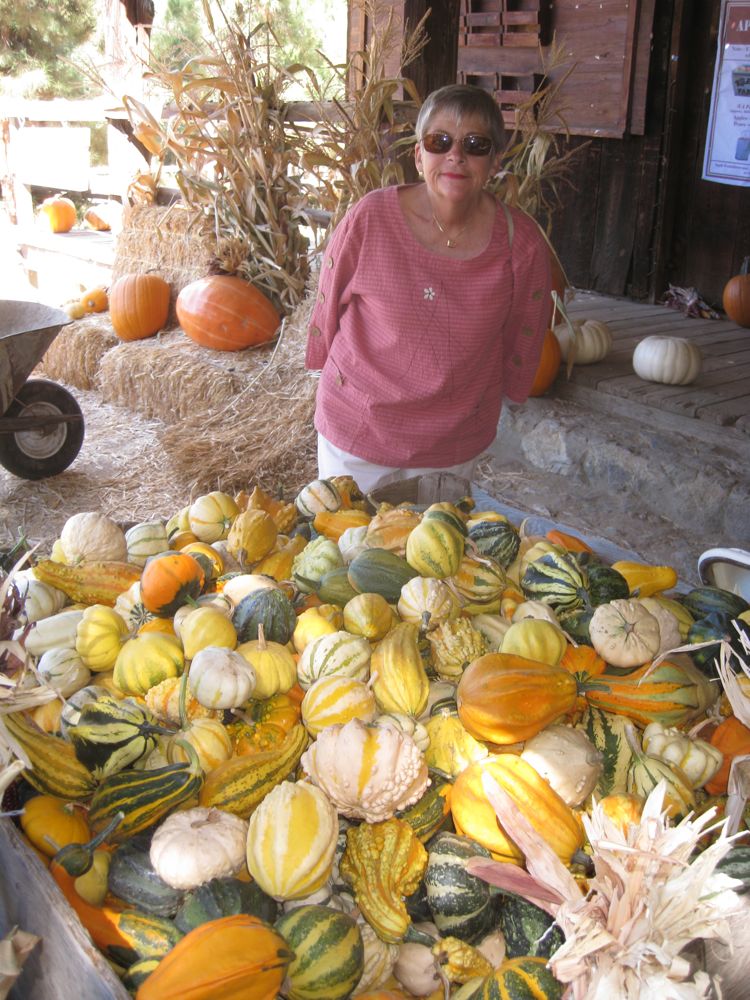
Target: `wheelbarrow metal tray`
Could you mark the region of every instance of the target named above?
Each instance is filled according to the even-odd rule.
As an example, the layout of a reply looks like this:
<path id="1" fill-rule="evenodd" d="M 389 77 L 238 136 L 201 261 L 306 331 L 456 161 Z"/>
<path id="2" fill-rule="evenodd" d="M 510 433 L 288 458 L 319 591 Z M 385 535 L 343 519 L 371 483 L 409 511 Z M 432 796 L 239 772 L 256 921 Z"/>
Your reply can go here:
<path id="1" fill-rule="evenodd" d="M 42 303 L 12 300 L 0 300 L 0 414 L 6 412 L 16 394 L 43 356 L 62 327 L 71 321 L 67 314 L 61 310 Z"/>
<path id="2" fill-rule="evenodd" d="M 0 939 L 16 926 L 41 938 L 24 963 L 21 973 L 9 995 L 11 1000 L 65 1000 L 76 997 L 86 1000 L 133 1000 L 106 960 L 93 943 L 47 870 L 10 819 L 0 819 Z"/>

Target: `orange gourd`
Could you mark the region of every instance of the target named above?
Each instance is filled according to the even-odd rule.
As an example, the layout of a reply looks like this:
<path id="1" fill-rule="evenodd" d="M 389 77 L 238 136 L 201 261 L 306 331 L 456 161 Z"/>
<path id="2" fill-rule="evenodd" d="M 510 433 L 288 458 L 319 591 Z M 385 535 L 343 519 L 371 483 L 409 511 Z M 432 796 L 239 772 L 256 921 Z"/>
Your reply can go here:
<path id="1" fill-rule="evenodd" d="M 721 723 L 714 731 L 710 738 L 710 743 L 724 754 L 724 758 L 722 764 L 717 773 L 703 786 L 710 795 L 727 794 L 729 773 L 733 759 L 737 756 L 750 754 L 750 730 L 734 716 L 730 716 Z"/>
<path id="2" fill-rule="evenodd" d="M 48 857 L 53 857 L 61 848 L 73 843 L 83 843 L 89 841 L 90 833 L 85 814 L 81 808 L 65 800 L 50 795 L 43 794 L 30 798 L 26 803 L 20 819 L 21 828 L 31 844 Z"/>
<path id="3" fill-rule="evenodd" d="M 750 328 L 750 256 L 744 258 L 739 273 L 728 281 L 723 291 L 723 307 L 728 317 L 741 326 Z"/>
<path id="4" fill-rule="evenodd" d="M 569 644 L 559 664 L 559 665 L 573 674 L 587 674 L 594 677 L 603 673 L 607 666 L 606 662 L 592 647 L 585 645 L 574 646 Z"/>
<path id="5" fill-rule="evenodd" d="M 141 600 L 146 610 L 159 617 L 171 618 L 179 608 L 199 595 L 205 583 L 204 569 L 194 557 L 181 551 L 170 552 L 152 558 L 146 564 L 140 577 Z"/>
<path id="6" fill-rule="evenodd" d="M 76 221 L 76 209 L 74 204 L 69 198 L 60 196 L 52 196 L 43 201 L 40 208 L 40 215 L 46 222 L 52 233 L 66 233 L 72 229 Z"/>
<path id="7" fill-rule="evenodd" d="M 189 284 L 180 291 L 176 303 L 176 311 L 179 324 L 190 339 L 202 346 L 216 350 L 235 351 L 262 344 L 272 339 L 280 324 L 279 314 L 268 298 L 256 288 L 237 277 L 226 275 L 204 277 Z"/>
<path id="8" fill-rule="evenodd" d="M 458 685 L 456 695 L 459 719 L 468 732 L 477 739 L 500 745 L 506 745 L 529 739 L 576 706 L 577 682 L 571 673 L 564 669 L 508 653 L 488 653 L 476 659 L 464 670 Z"/>
<path id="9" fill-rule="evenodd" d="M 122 276 L 114 282 L 110 290 L 109 299 L 110 318 L 115 333 L 121 340 L 130 341 L 146 338 L 153 335 L 163 328 L 167 321 L 170 301 L 170 286 L 164 279 L 155 274 L 132 274 Z"/>
<path id="10" fill-rule="evenodd" d="M 313 523 L 314 530 L 329 539 L 338 542 L 342 534 L 349 528 L 364 527 L 370 523 L 372 517 L 362 510 L 351 509 L 342 509 L 334 512 L 322 511 L 316 514 Z"/>
<path id="11" fill-rule="evenodd" d="M 138 989 L 135 1000 L 268 1000 L 279 992 L 293 953 L 282 937 L 267 923 L 250 915 L 240 914 L 206 922 L 186 934 L 164 958 Z"/>
<path id="12" fill-rule="evenodd" d="M 562 355 L 559 342 L 551 329 L 546 330 L 543 342 L 542 349 L 536 374 L 530 390 L 529 395 L 535 397 L 543 395 L 553 383 L 558 373 L 562 359 Z"/>
<path id="13" fill-rule="evenodd" d="M 640 825 L 644 801 L 640 796 L 630 793 L 613 793 L 601 799 L 599 805 L 605 814 L 623 833 L 627 833 L 628 828 L 631 824 Z"/>
<path id="14" fill-rule="evenodd" d="M 62 865 L 53 860 L 50 864 L 49 871 L 69 904 L 76 914 L 98 948 L 105 953 L 110 949 L 129 948 L 131 941 L 119 930 L 118 917 L 129 908 L 124 905 L 114 903 L 101 906 L 95 906 L 85 901 L 75 890 L 75 877 L 69 874 Z"/>
<path id="15" fill-rule="evenodd" d="M 556 529 L 552 529 L 547 532 L 545 537 L 550 541 L 560 546 L 568 551 L 593 553 L 592 548 L 584 541 L 578 537 L 561 531 Z"/>
<path id="16" fill-rule="evenodd" d="M 575 813 L 532 766 L 519 756 L 511 753 L 501 753 L 470 764 L 455 779 L 451 794 L 451 812 L 457 833 L 475 840 L 491 852 L 497 860 L 519 863 L 523 862 L 523 854 L 506 833 L 484 790 L 483 775 L 488 774 L 509 794 L 524 815 L 565 864 L 569 863 L 574 853 L 582 846 L 584 839 L 583 826 Z"/>

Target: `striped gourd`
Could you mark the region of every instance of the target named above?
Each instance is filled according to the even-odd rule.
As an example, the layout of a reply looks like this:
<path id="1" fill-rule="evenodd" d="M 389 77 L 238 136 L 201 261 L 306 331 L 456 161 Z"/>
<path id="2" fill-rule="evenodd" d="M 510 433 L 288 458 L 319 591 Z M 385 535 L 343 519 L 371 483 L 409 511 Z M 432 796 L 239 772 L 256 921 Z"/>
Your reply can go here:
<path id="1" fill-rule="evenodd" d="M 31 656 L 39 657 L 48 650 L 61 647 L 71 648 L 75 647 L 76 636 L 78 625 L 83 617 L 84 609 L 67 609 L 37 621 L 33 626 L 24 639 L 24 647 Z"/>
<path id="2" fill-rule="evenodd" d="M 200 806 L 212 806 L 248 818 L 261 801 L 271 790 L 288 776 L 297 765 L 308 741 L 307 731 L 300 723 L 292 728 L 279 748 L 257 754 L 235 757 L 219 765 L 207 775 L 200 793 Z"/>
<path id="3" fill-rule="evenodd" d="M 79 761 L 86 766 L 98 780 L 121 771 L 137 760 L 148 755 L 156 747 L 159 734 L 167 732 L 148 709 L 142 707 L 131 699 L 118 699 L 106 694 L 82 706 L 77 724 L 67 728 L 67 737 L 72 744 Z"/>
<path id="4" fill-rule="evenodd" d="M 146 694 L 148 690 L 168 678 L 181 676 L 184 669 L 185 659 L 181 644 L 175 636 L 156 632 L 149 632 L 137 635 L 124 643 L 117 656 L 114 667 L 113 678 L 115 686 L 123 693 L 141 696 Z"/>
<path id="5" fill-rule="evenodd" d="M 119 934 L 127 940 L 121 945 L 109 945 L 106 950 L 107 957 L 121 965 L 126 967 L 137 961 L 152 958 L 161 959 L 172 949 L 183 936 L 182 932 L 167 918 L 135 909 L 123 911 L 115 917 Z"/>
<path id="6" fill-rule="evenodd" d="M 470 519 L 468 526 L 468 536 L 480 553 L 490 556 L 497 560 L 504 570 L 516 559 L 520 544 L 520 536 L 518 531 L 503 515 L 497 515 L 496 519 L 487 517 L 476 519 Z"/>
<path id="7" fill-rule="evenodd" d="M 72 746 L 67 740 L 44 732 L 24 713 L 8 713 L 0 720 L 0 732 L 5 727 L 12 738 L 24 752 L 31 764 L 31 769 L 24 770 L 23 775 L 30 784 L 41 793 L 72 801 L 87 800 L 92 794 L 96 786 L 96 780 L 86 767 L 78 761 Z"/>
<path id="8" fill-rule="evenodd" d="M 203 774 L 197 754 L 189 747 L 190 764 L 179 763 L 148 771 L 130 769 L 108 777 L 99 785 L 92 797 L 88 817 L 90 827 L 95 833 L 107 826 L 118 812 L 122 812 L 124 818 L 109 839 L 114 842 L 120 842 L 153 825 L 184 803 L 196 796 L 201 787 Z"/>
<path id="9" fill-rule="evenodd" d="M 428 903 L 435 923 L 443 936 L 453 936 L 468 942 L 476 941 L 494 925 L 496 915 L 492 891 L 489 884 L 466 871 L 466 861 L 473 856 L 490 857 L 488 850 L 470 838 L 447 832 L 438 834 L 429 844 L 429 855 L 424 880 Z"/>
<path id="10" fill-rule="evenodd" d="M 365 637 L 352 635 L 342 629 L 327 635 L 322 635 L 307 644 L 301 654 L 297 667 L 297 676 L 300 686 L 306 690 L 319 678 L 334 676 L 349 677 L 359 680 L 366 680 L 369 674 L 372 649 Z"/>
<path id="11" fill-rule="evenodd" d="M 136 631 L 147 622 L 156 620 L 156 616 L 149 612 L 142 603 L 140 589 L 140 580 L 133 584 L 128 589 L 118 596 L 113 609 L 122 617 L 131 631 Z"/>
<path id="12" fill-rule="evenodd" d="M 433 628 L 457 616 L 459 612 L 458 601 L 446 583 L 434 578 L 416 576 L 403 585 L 397 604 L 398 613 L 403 621 L 421 627 Z"/>
<path id="13" fill-rule="evenodd" d="M 300 491 L 295 499 L 295 504 L 302 517 L 313 518 L 318 513 L 325 511 L 337 511 L 342 505 L 342 497 L 334 483 L 329 479 L 317 479 L 310 482 Z"/>
<path id="14" fill-rule="evenodd" d="M 419 525 L 408 535 L 406 546 L 406 562 L 422 576 L 442 579 L 457 574 L 464 552 L 465 539 L 459 530 L 445 521 L 434 518 L 425 520 L 424 517 Z"/>
<path id="15" fill-rule="evenodd" d="M 526 569 L 520 582 L 524 595 L 529 598 L 542 601 L 556 609 L 567 610 L 583 607 L 587 596 L 588 582 L 585 570 L 569 554 L 548 552 L 531 562 Z"/>
<path id="16" fill-rule="evenodd" d="M 430 784 L 417 802 L 407 809 L 396 813 L 396 817 L 407 822 L 412 828 L 421 842 L 425 843 L 433 837 L 447 820 L 450 814 L 450 799 L 452 786 L 450 782 L 433 774 Z"/>
<path id="17" fill-rule="evenodd" d="M 481 557 L 465 554 L 461 560 L 457 573 L 450 577 L 448 582 L 455 588 L 464 605 L 486 605 L 490 602 L 499 600 L 506 583 L 505 573 L 497 560 L 488 556 Z"/>
<path id="18" fill-rule="evenodd" d="M 382 712 L 399 712 L 417 717 L 422 714 L 426 706 L 429 693 L 429 681 L 423 665 L 418 645 L 418 629 L 416 625 L 401 623 L 394 628 L 376 647 L 372 654 L 370 665 L 372 689 Z"/>
<path id="19" fill-rule="evenodd" d="M 149 557 L 165 551 L 170 548 L 165 523 L 158 521 L 141 522 L 128 529 L 125 533 L 125 539 L 127 547 L 127 561 L 142 568 Z"/>
<path id="20" fill-rule="evenodd" d="M 467 535 L 467 516 L 453 504 L 446 501 L 440 501 L 432 504 L 425 509 L 421 519 L 426 520 L 437 520 L 449 525 L 454 528 L 464 537 Z"/>
<path id="21" fill-rule="evenodd" d="M 693 589 L 679 598 L 680 603 L 687 609 L 694 618 L 698 619 L 714 612 L 720 612 L 728 614 L 733 617 L 737 617 L 744 612 L 750 609 L 750 603 L 742 596 L 718 587 L 701 587 Z"/>
<path id="22" fill-rule="evenodd" d="M 547 966 L 548 959 L 544 958 L 527 956 L 507 960 L 490 976 L 484 980 L 481 990 L 477 995 L 477 1000 L 542 1000 L 560 1000 L 565 990 L 565 986 L 557 980 Z"/>
<path id="23" fill-rule="evenodd" d="M 83 604 L 102 604 L 113 607 L 118 596 L 140 578 L 140 568 L 129 563 L 117 561 L 86 562 L 76 566 L 68 565 L 51 560 L 41 560 L 33 566 L 35 577 L 65 593 L 72 601 Z"/>
<path id="24" fill-rule="evenodd" d="M 348 578 L 351 585 L 358 593 L 378 593 L 390 604 L 396 603 L 400 596 L 402 587 L 410 580 L 419 575 L 416 569 L 412 568 L 405 559 L 385 549 L 375 548 L 367 548 L 354 557 L 348 567 Z"/>
<path id="25" fill-rule="evenodd" d="M 320 535 L 308 543 L 303 550 L 294 557 L 292 567 L 292 579 L 301 592 L 310 593 L 316 590 L 324 576 L 334 570 L 342 568 L 344 564 L 343 557 L 336 543 Z"/>
<path id="26" fill-rule="evenodd" d="M 307 691 L 300 706 L 303 722 L 309 734 L 314 737 L 328 725 L 343 724 L 354 718 L 358 718 L 365 722 L 373 721 L 377 713 L 375 698 L 367 684 L 354 678 L 339 676 L 327 676 L 314 681 Z"/>
<path id="27" fill-rule="evenodd" d="M 76 632 L 75 648 L 85 665 L 93 672 L 105 672 L 113 669 L 120 650 L 128 635 L 128 625 L 119 613 L 112 608 L 102 605 L 90 605 L 85 610 Z"/>
<path id="28" fill-rule="evenodd" d="M 250 817 L 247 841 L 247 863 L 249 872 L 262 890 L 278 901 L 305 898 L 322 887 L 331 875 L 338 837 L 338 817 L 335 807 L 321 789 L 307 782 L 282 781 L 268 793 Z"/>
<path id="29" fill-rule="evenodd" d="M 288 1000 L 343 1000 L 351 995 L 364 970 L 364 947 L 358 924 L 351 916 L 324 906 L 306 905 L 294 909 L 277 920 L 275 928 L 295 954 L 287 970 L 287 977 L 284 993 Z"/>
<path id="30" fill-rule="evenodd" d="M 603 767 L 593 794 L 599 799 L 614 794 L 621 794 L 626 791 L 628 770 L 632 756 L 625 734 L 628 720 L 626 716 L 614 714 L 589 705 L 581 722 L 581 727 L 591 742 L 603 755 Z"/>
<path id="31" fill-rule="evenodd" d="M 650 662 L 626 674 L 604 673 L 595 678 L 590 689 L 584 692 L 589 705 L 624 716 L 643 726 L 659 721 L 666 726 L 678 726 L 703 714 L 717 699 L 720 689 L 684 656 L 677 654 L 669 660 L 664 660 L 653 670 Z"/>

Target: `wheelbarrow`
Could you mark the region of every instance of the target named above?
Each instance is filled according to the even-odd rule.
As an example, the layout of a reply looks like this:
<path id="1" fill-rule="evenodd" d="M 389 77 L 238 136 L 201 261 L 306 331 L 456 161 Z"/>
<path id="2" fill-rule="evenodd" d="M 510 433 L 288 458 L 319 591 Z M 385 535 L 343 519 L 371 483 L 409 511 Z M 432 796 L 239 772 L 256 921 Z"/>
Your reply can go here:
<path id="1" fill-rule="evenodd" d="M 28 480 L 37 480 L 55 475 L 66 469 L 78 455 L 84 438 L 84 419 L 78 404 L 72 394 L 55 382 L 28 377 L 63 326 L 71 321 L 65 312 L 41 303 L 0 299 L 0 425 L 0 464 L 13 474 Z"/>

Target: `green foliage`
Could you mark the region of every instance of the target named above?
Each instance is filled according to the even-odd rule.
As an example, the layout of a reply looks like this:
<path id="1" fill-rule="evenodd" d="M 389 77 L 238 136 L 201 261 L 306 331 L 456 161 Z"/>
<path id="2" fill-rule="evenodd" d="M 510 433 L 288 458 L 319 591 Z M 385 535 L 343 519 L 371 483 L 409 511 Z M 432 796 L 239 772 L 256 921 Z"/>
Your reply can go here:
<path id="1" fill-rule="evenodd" d="M 85 85 L 82 78 L 66 60 L 74 50 L 90 37 L 96 25 L 92 0 L 47 0 L 46 4 L 35 0 L 0 0 L 0 75 L 15 78 L 34 71 L 39 71 L 34 90 L 37 97 L 66 96 L 77 96 L 85 92 Z"/>
<path id="2" fill-rule="evenodd" d="M 203 37 L 199 5 L 197 0 L 167 0 L 166 10 L 162 19 L 155 26 L 151 36 L 151 50 L 152 64 L 169 71 L 179 69 L 191 58 L 205 48 L 202 41 Z"/>

